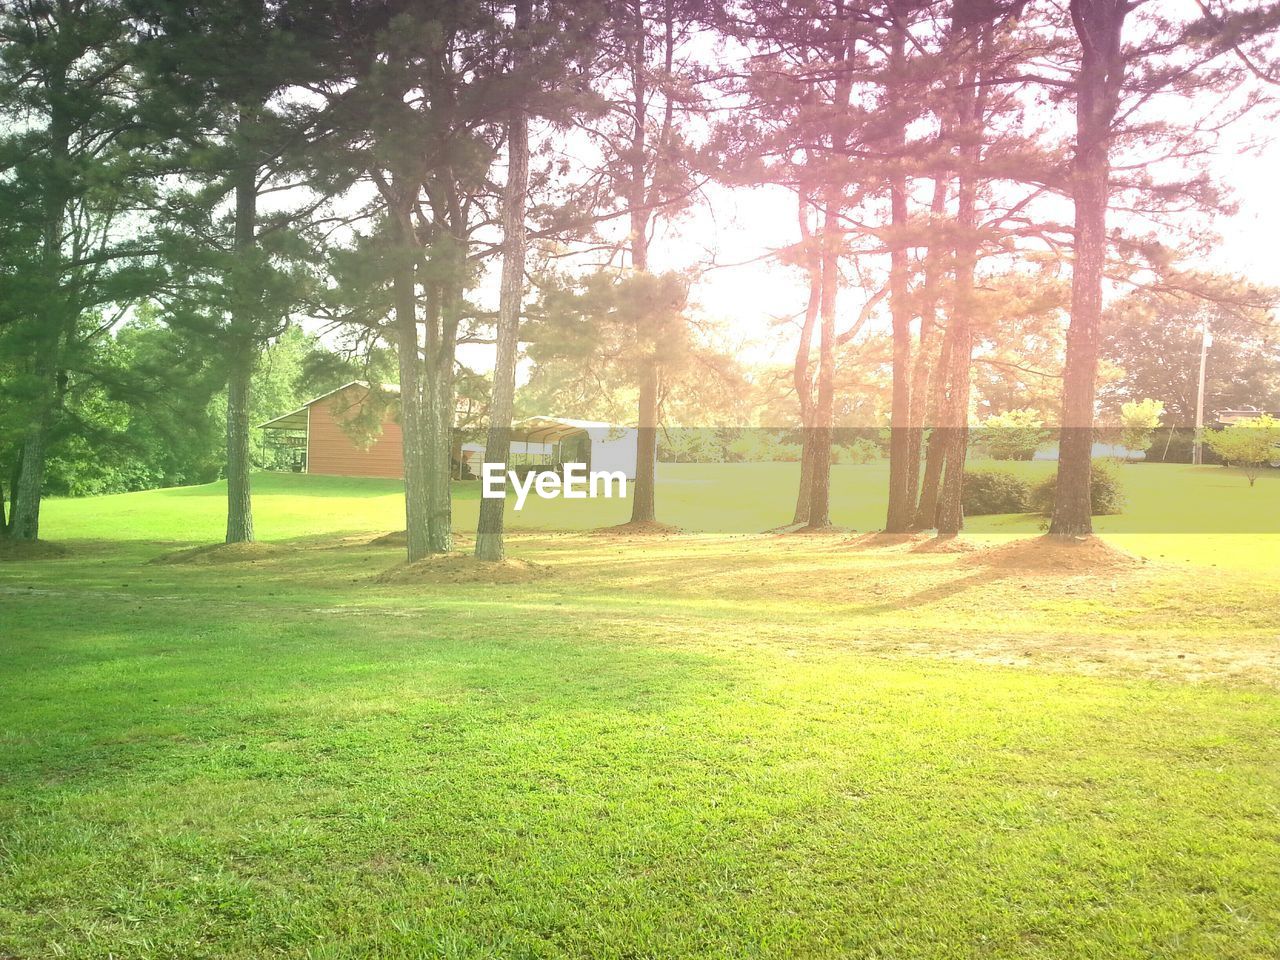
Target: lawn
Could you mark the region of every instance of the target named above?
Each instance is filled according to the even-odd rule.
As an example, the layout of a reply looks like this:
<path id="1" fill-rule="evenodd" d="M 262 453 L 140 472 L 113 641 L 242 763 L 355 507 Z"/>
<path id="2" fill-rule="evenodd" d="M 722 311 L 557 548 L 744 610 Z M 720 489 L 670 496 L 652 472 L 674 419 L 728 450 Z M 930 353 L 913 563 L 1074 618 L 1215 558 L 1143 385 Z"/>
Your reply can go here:
<path id="1" fill-rule="evenodd" d="M 1265 471 L 1253 488 L 1239 472 L 1216 466 L 1133 464 L 1119 468 L 1127 505 L 1122 515 L 1096 518 L 1096 527 L 1126 549 L 1157 559 L 1250 570 L 1280 566 L 1280 536 L 1254 536 L 1259 533 L 1280 534 L 1280 471 Z M 752 534 L 789 524 L 799 471 L 796 464 L 659 464 L 659 493 L 662 518 L 690 532 Z M 43 511 L 42 536 L 55 541 L 70 538 L 196 542 L 220 541 L 225 530 L 225 485 L 218 483 L 106 497 L 50 500 Z M 402 486 L 399 481 L 261 473 L 254 478 L 257 534 L 265 541 L 404 528 Z M 532 495 L 519 513 L 508 502 L 508 523 L 516 530 L 559 531 L 585 530 L 624 522 L 629 516 L 630 502 L 616 499 L 543 500 Z M 854 530 L 877 530 L 884 522 L 887 466 L 876 464 L 833 466 L 832 520 Z M 1036 515 L 972 517 L 967 530 L 979 540 L 1037 533 L 1045 521 Z M 465 482 L 454 486 L 455 527 L 460 533 L 474 532 L 479 502 L 479 483 Z M 1003 463 L 999 466 L 1034 478 L 1052 473 L 1054 463 Z"/>
<path id="2" fill-rule="evenodd" d="M 511 552 L 546 568 L 529 582 L 380 584 L 401 553 L 367 541 L 402 524 L 397 484 L 267 476 L 258 479 L 257 525 L 285 549 L 261 561 L 211 566 L 149 564 L 175 547 L 217 538 L 223 505 L 218 485 L 48 504 L 45 535 L 70 547 L 70 558 L 0 566 L 0 957 L 395 957 L 1272 958 L 1280 954 L 1280 603 L 1276 535 L 1153 533 L 1133 514 L 1115 518 L 1114 541 L 1151 554 L 1149 563 L 1040 575 L 985 565 L 981 555 L 928 554 L 862 537 L 700 534 L 643 540 L 549 530 L 626 518 L 621 503 L 537 503 L 517 517 Z M 766 529 L 790 518 L 743 493 L 707 498 L 707 467 L 667 468 L 660 497 L 670 519 L 693 530 Z M 1184 484 L 1200 512 L 1277 502 L 1273 477 L 1251 490 L 1226 470 L 1140 466 L 1129 484 Z M 837 522 L 864 530 L 876 524 L 880 468 L 838 467 Z M 1036 528 L 1031 517 L 975 521 L 983 542 Z M 473 488 L 458 490 L 459 530 L 474 516 Z M 783 472 L 742 470 L 745 486 L 783 482 Z"/>

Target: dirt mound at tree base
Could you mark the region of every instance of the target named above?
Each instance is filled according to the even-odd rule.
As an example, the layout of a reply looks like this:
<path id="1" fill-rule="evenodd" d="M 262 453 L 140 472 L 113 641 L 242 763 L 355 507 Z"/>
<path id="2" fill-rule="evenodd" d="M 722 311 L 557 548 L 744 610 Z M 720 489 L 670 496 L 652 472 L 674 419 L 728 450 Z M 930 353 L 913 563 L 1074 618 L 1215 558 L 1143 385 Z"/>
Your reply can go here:
<path id="1" fill-rule="evenodd" d="M 387 547 L 398 547 L 403 548 L 407 547 L 407 531 L 399 530 L 380 536 L 368 541 L 368 546 Z M 455 547 L 465 549 L 473 545 L 468 538 L 455 535 L 453 539 Z"/>
<path id="2" fill-rule="evenodd" d="M 669 536 L 677 535 L 683 532 L 679 527 L 657 521 L 631 521 L 618 525 L 590 530 L 588 533 L 595 536 L 640 537 Z"/>
<path id="3" fill-rule="evenodd" d="M 151 560 L 150 563 L 165 564 L 213 565 L 255 561 L 273 558 L 289 552 L 287 548 L 275 544 L 258 542 L 247 543 L 222 543 L 189 548 L 165 554 Z"/>
<path id="4" fill-rule="evenodd" d="M 471 583 L 506 584 L 527 582 L 549 576 L 552 570 L 544 565 L 513 558 L 495 562 L 479 560 L 467 553 L 451 553 L 430 556 L 410 564 L 401 564 L 374 577 L 374 582 L 382 584 L 448 584 Z"/>
<path id="5" fill-rule="evenodd" d="M 955 537 L 947 537 L 936 536 L 927 538 L 911 549 L 911 553 L 930 554 L 967 554 L 982 550 L 979 546 L 973 542 Z"/>
<path id="6" fill-rule="evenodd" d="M 1045 535 L 1031 539 L 1020 540 L 998 547 L 982 551 L 964 562 L 977 566 L 992 567 L 1013 572 L 1029 572 L 1089 573 L 1104 570 L 1138 567 L 1147 561 L 1110 545 L 1096 537 L 1064 538 Z"/>
<path id="7" fill-rule="evenodd" d="M 71 551 L 62 545 L 42 540 L 16 540 L 0 537 L 0 562 L 11 561 L 43 560 L 64 558 L 70 555 Z"/>
<path id="8" fill-rule="evenodd" d="M 926 542 L 931 536 L 925 532 L 889 533 L 882 531 L 877 531 L 858 535 L 849 539 L 842 545 L 854 550 L 866 550 L 892 548 L 916 545 Z"/>
<path id="9" fill-rule="evenodd" d="M 802 524 L 789 524 L 764 531 L 764 533 L 778 536 L 795 537 L 820 537 L 824 538 L 839 537 L 846 537 L 855 532 L 850 528 L 833 525 L 829 525 L 821 527 L 810 527 L 807 523 Z"/>

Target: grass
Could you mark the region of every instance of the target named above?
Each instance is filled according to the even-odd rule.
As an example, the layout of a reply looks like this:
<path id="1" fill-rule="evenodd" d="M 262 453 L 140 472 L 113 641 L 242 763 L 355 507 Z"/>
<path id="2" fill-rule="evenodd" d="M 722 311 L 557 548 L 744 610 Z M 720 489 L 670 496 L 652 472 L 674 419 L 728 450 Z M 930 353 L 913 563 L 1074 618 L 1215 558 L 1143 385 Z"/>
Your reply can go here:
<path id="1" fill-rule="evenodd" d="M 1280 533 L 1280 471 L 1266 471 L 1252 489 L 1241 473 L 1216 466 L 1133 464 L 1119 468 L 1128 504 L 1122 515 L 1096 518 L 1095 527 L 1126 549 L 1158 559 L 1247 570 L 1280 565 L 1280 536 L 1255 536 Z M 660 464 L 658 498 L 663 519 L 691 532 L 750 534 L 789 524 L 798 470 L 796 464 Z M 218 483 L 96 498 L 50 500 L 44 508 L 41 531 L 47 539 L 82 538 L 202 542 L 221 541 L 225 528 L 225 485 Z M 266 540 L 404 528 L 402 486 L 399 481 L 262 473 L 254 478 L 257 534 Z M 629 516 L 630 502 L 616 499 L 544 500 L 531 496 L 522 512 L 508 504 L 508 523 L 514 530 L 585 530 L 624 522 Z M 883 525 L 887 466 L 880 464 L 834 466 L 832 485 L 832 520 L 836 524 L 858 530 L 874 530 Z M 967 531 L 981 540 L 1039 532 L 1044 518 L 1028 515 L 971 518 Z M 461 532 L 473 532 L 478 514 L 479 484 L 454 484 L 455 527 Z M 1000 466 L 1035 478 L 1052 472 L 1054 463 L 1004 463 Z"/>
<path id="2" fill-rule="evenodd" d="M 987 568 L 965 556 L 923 554 L 848 538 L 699 535 L 647 541 L 525 530 L 512 549 L 555 573 L 533 583 L 390 586 L 373 582 L 401 553 L 367 541 L 399 524 L 398 487 L 383 482 L 261 477 L 258 527 L 288 548 L 256 562 L 215 566 L 149 565 L 158 554 L 217 537 L 222 505 L 216 486 L 49 504 L 46 534 L 72 548 L 70 558 L 0 568 L 0 955 L 19 957 L 460 957 L 1271 958 L 1280 953 L 1280 654 L 1270 536 L 1234 536 L 1245 559 L 1215 570 L 1192 534 L 1160 534 L 1180 558 L 1131 568 L 1047 577 Z M 1023 521 L 993 520 L 992 536 Z M 686 503 L 670 484 L 662 502 Z"/>

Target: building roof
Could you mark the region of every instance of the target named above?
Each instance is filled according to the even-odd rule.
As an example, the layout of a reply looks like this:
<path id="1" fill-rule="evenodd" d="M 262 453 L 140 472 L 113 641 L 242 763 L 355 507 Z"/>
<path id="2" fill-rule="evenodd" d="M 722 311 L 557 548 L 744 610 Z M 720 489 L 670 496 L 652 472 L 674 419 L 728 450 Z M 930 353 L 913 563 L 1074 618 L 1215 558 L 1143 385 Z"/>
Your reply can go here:
<path id="1" fill-rule="evenodd" d="M 529 417 L 512 425 L 513 439 L 551 443 L 559 441 L 575 434 L 585 432 L 618 430 L 619 426 L 604 422 L 580 420 L 553 416 L 540 415 Z"/>
<path id="2" fill-rule="evenodd" d="M 552 444 L 573 435 L 584 432 L 623 430 L 616 425 L 605 422 L 583 420 L 545 415 L 531 416 L 512 425 L 512 438 L 519 442 Z M 283 430 L 306 430 L 308 425 L 308 408 L 351 387 L 356 386 L 398 396 L 401 388 L 396 384 L 377 384 L 376 388 L 367 381 L 355 380 L 346 383 L 326 393 L 309 400 L 294 410 L 258 425 L 260 429 Z"/>
<path id="3" fill-rule="evenodd" d="M 367 381 L 353 380 L 308 401 L 296 409 L 257 426 L 262 429 L 287 430 L 306 430 L 308 422 L 307 408 L 318 402 L 341 392 L 353 386 L 359 386 L 372 390 L 372 385 Z M 378 391 L 398 396 L 400 391 L 399 384 L 377 384 Z"/>
<path id="4" fill-rule="evenodd" d="M 1228 425 L 1243 419 L 1252 419 L 1267 415 L 1280 420 L 1280 411 L 1267 411 L 1253 408 L 1218 410 L 1215 415 L 1218 423 Z"/>

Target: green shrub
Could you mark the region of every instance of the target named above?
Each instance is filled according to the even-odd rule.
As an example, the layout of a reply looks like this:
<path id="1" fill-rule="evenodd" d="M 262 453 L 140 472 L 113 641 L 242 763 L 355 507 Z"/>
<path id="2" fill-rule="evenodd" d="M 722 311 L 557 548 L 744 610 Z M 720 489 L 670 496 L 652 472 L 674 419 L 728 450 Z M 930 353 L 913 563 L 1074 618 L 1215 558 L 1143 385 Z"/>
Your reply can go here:
<path id="1" fill-rule="evenodd" d="M 974 438 L 974 446 L 994 460 L 1031 461 L 1037 450 L 1051 438 L 1052 432 L 1043 428 L 1043 420 L 1031 409 L 1015 409 L 989 417 L 982 423 Z"/>
<path id="2" fill-rule="evenodd" d="M 963 509 L 966 516 L 1028 512 L 1030 500 L 1030 486 L 1025 479 L 1007 471 L 984 469 L 970 469 L 965 472 L 963 491 Z"/>
<path id="3" fill-rule="evenodd" d="M 1123 510 L 1125 500 L 1116 468 L 1098 461 L 1092 463 L 1091 478 L 1091 512 L 1094 516 L 1120 514 Z M 1030 506 L 1036 512 L 1047 516 L 1052 514 L 1055 500 L 1057 475 L 1055 471 L 1032 486 L 1030 493 Z"/>
<path id="4" fill-rule="evenodd" d="M 833 463 L 864 464 L 880 461 L 883 457 L 883 451 L 880 445 L 874 441 L 863 438 L 855 438 L 849 441 L 836 444 L 833 448 Z"/>

